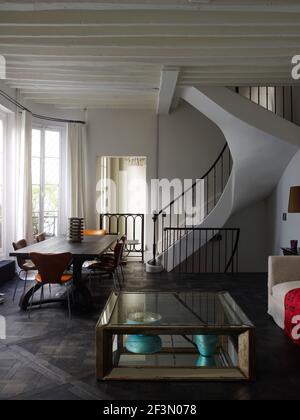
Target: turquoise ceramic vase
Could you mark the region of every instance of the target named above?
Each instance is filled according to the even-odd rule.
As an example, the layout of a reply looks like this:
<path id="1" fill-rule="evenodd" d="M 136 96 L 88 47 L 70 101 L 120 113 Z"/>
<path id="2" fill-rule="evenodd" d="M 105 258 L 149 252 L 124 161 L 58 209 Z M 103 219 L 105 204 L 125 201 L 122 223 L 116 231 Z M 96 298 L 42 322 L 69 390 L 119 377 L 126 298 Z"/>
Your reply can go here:
<path id="1" fill-rule="evenodd" d="M 137 354 L 151 354 L 156 353 L 160 351 L 162 346 L 161 338 L 159 336 L 138 334 L 128 335 L 126 343 L 126 348 L 129 352 Z M 138 312 L 129 315 L 127 320 L 127 324 L 132 325 L 143 325 L 156 324 L 160 322 L 161 318 L 160 314 Z"/>
<path id="2" fill-rule="evenodd" d="M 196 335 L 194 339 L 197 346 L 199 352 L 201 356 L 208 358 L 212 358 L 215 354 L 218 341 L 218 336 L 212 335 Z"/>
<path id="3" fill-rule="evenodd" d="M 216 363 L 214 357 L 205 357 L 201 355 L 197 358 L 196 365 L 198 367 L 215 367 L 216 365 Z"/>

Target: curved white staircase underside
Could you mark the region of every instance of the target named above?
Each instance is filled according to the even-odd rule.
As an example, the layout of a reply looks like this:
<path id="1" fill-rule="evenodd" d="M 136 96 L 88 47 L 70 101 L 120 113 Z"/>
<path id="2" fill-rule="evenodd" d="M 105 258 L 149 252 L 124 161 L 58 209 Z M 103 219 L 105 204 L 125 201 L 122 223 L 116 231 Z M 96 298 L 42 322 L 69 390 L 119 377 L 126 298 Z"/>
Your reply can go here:
<path id="1" fill-rule="evenodd" d="M 300 128 L 242 97 L 226 88 L 218 87 L 204 87 L 200 90 L 193 87 L 179 89 L 177 94 L 183 99 L 204 114 L 220 128 L 226 139 L 232 155 L 233 163 L 233 211 L 239 210 L 251 204 L 267 197 L 276 186 L 283 172 L 292 158 L 300 147 Z"/>
<path id="2" fill-rule="evenodd" d="M 204 87 L 200 89 L 193 87 L 179 88 L 176 95 L 189 103 L 216 124 L 221 130 L 225 137 L 232 155 L 233 166 L 231 175 L 220 199 L 214 209 L 204 220 L 200 227 L 223 227 L 232 214 L 246 207 L 267 197 L 275 187 L 288 164 L 300 147 L 300 128 L 242 97 L 229 89 L 220 87 Z M 175 253 L 175 260 L 178 265 L 181 261 L 179 259 L 178 243 L 175 243 L 169 251 L 172 255 L 169 261 L 173 261 L 173 253 Z M 192 254 L 192 248 L 189 244 L 189 234 L 182 240 L 187 241 L 188 255 Z M 171 267 L 164 267 L 169 271 Z"/>

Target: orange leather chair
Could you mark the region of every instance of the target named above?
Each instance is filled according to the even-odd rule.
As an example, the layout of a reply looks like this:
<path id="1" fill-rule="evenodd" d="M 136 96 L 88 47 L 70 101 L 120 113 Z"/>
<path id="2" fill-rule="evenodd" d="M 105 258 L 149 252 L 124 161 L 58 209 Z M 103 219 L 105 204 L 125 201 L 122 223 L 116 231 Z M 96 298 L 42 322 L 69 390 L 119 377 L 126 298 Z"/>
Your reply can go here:
<path id="1" fill-rule="evenodd" d="M 84 236 L 105 236 L 107 233 L 108 232 L 104 229 L 93 230 L 91 229 L 85 229 L 83 233 Z"/>
<path id="2" fill-rule="evenodd" d="M 49 254 L 31 253 L 30 256 L 31 260 L 33 261 L 38 271 L 38 273 L 35 278 L 36 282 L 36 287 L 37 285 L 42 286 L 41 297 L 41 301 L 43 297 L 43 287 L 47 284 L 52 285 L 56 284 L 61 285 L 66 287 L 68 304 L 68 308 L 69 318 L 71 318 L 70 293 L 68 286 L 68 284 L 72 281 L 73 277 L 71 274 L 64 274 L 65 270 L 70 266 L 73 257 L 71 253 L 53 254 Z M 29 312 L 29 318 L 33 301 L 33 297 L 35 292 L 35 289 L 32 295 L 30 307 Z"/>

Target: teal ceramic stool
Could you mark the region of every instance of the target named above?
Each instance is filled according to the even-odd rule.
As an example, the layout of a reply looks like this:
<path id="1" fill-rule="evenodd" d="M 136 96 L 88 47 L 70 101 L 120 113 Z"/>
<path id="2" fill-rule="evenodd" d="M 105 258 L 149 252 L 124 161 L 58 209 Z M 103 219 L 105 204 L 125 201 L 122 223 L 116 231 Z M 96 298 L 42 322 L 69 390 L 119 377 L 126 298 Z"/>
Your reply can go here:
<path id="1" fill-rule="evenodd" d="M 196 335 L 194 339 L 199 351 L 200 355 L 205 357 L 208 358 L 212 358 L 215 354 L 218 341 L 218 336 L 212 335 Z"/>
<path id="2" fill-rule="evenodd" d="M 160 351 L 162 346 L 161 337 L 157 336 L 138 334 L 129 335 L 126 343 L 126 348 L 129 352 L 137 354 L 151 354 L 156 353 Z M 160 314 L 148 313 L 134 313 L 129 315 L 127 320 L 127 324 L 132 325 L 143 325 L 156 324 L 160 322 L 161 318 Z"/>

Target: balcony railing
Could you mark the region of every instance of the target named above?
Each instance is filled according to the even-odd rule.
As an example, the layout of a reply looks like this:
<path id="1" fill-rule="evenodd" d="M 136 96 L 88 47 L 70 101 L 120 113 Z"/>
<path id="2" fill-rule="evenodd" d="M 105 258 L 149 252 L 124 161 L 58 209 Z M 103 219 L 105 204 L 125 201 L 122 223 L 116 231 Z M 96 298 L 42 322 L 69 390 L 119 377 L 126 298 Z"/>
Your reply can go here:
<path id="1" fill-rule="evenodd" d="M 100 229 L 106 229 L 109 234 L 117 233 L 118 234 L 124 235 L 128 238 L 125 247 L 125 253 L 129 256 L 136 256 L 137 254 L 141 256 L 142 261 L 144 261 L 145 243 L 145 218 L 144 214 L 140 214 L 126 213 L 123 214 L 119 213 L 107 213 L 103 214 L 100 214 Z"/>
<path id="2" fill-rule="evenodd" d="M 33 228 L 33 234 L 36 235 L 42 231 L 45 232 L 48 237 L 52 237 L 57 235 L 58 217 L 58 216 L 57 212 L 48 212 L 43 216 L 41 216 L 39 212 L 34 212 L 32 216 Z M 42 223 L 40 223 L 40 222 L 42 218 Z"/>

